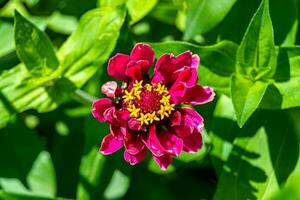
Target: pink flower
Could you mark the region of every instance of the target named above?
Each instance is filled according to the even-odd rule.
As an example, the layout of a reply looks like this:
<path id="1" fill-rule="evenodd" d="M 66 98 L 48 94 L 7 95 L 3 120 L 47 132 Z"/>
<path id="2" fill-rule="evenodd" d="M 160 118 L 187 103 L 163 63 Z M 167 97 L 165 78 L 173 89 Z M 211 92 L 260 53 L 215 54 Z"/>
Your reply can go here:
<path id="1" fill-rule="evenodd" d="M 130 55 L 121 54 L 117 54 L 109 60 L 108 67 L 108 74 L 113 77 L 124 82 L 125 87 L 118 86 L 116 82 L 112 81 L 108 82 L 102 86 L 102 92 L 109 98 L 103 98 L 94 102 L 92 113 L 95 118 L 101 122 L 106 122 L 110 124 L 110 133 L 104 137 L 99 151 L 104 155 L 108 155 L 113 153 L 124 147 L 124 159 L 132 165 L 135 165 L 144 159 L 148 150 L 149 150 L 154 161 L 164 170 L 170 165 L 174 156 L 178 156 L 184 151 L 191 153 L 196 152 L 202 147 L 202 140 L 201 131 L 203 127 L 203 119 L 196 111 L 189 107 L 180 107 L 180 104 L 193 105 L 203 104 L 212 101 L 214 97 L 214 91 L 209 87 L 204 87 L 197 85 L 198 78 L 197 71 L 200 60 L 198 56 L 187 51 L 177 56 L 170 54 L 165 54 L 160 57 L 157 62 L 154 69 L 154 74 L 151 79 L 148 72 L 155 59 L 154 53 L 152 49 L 149 45 L 139 43 L 135 45 Z"/>

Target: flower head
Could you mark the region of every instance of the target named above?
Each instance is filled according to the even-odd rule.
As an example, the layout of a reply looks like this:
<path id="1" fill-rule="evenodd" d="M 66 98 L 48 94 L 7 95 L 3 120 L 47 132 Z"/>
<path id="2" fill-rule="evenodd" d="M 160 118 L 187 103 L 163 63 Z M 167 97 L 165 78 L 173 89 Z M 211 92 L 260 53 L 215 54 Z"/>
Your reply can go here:
<path id="1" fill-rule="evenodd" d="M 136 164 L 143 160 L 148 150 L 151 154 L 154 161 L 164 170 L 171 164 L 173 156 L 178 156 L 184 151 L 191 153 L 196 152 L 202 147 L 202 139 L 201 132 L 203 125 L 203 119 L 196 111 L 189 107 L 183 107 L 180 105 L 197 105 L 206 103 L 213 100 L 214 96 L 213 90 L 209 87 L 204 87 L 197 85 L 198 78 L 197 71 L 200 60 L 198 56 L 187 51 L 177 56 L 170 54 L 165 54 L 160 57 L 155 65 L 153 77 L 149 77 L 148 72 L 154 61 L 155 57 L 153 50 L 149 45 L 139 43 L 135 45 L 130 55 L 121 54 L 117 54 L 109 60 L 108 67 L 108 74 L 113 77 L 126 83 L 122 89 L 116 82 L 112 81 L 108 82 L 102 86 L 101 90 L 109 98 L 103 98 L 94 102 L 92 112 L 93 116 L 101 122 L 106 122 L 110 124 L 110 133 L 104 137 L 99 151 L 105 155 L 111 154 L 124 147 L 124 159 L 132 165 Z"/>

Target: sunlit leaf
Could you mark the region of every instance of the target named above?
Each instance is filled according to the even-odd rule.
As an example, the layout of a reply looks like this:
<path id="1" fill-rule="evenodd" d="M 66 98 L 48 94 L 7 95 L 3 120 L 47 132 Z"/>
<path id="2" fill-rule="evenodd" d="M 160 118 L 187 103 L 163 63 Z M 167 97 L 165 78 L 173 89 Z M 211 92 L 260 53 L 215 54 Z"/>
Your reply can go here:
<path id="1" fill-rule="evenodd" d="M 230 10 L 236 1 L 237 0 L 188 0 L 188 6 L 186 24 L 186 29 L 184 33 L 184 37 L 187 41 L 191 39 L 198 34 L 202 34 L 207 32 L 209 31 L 222 21 L 223 19 Z"/>
<path id="2" fill-rule="evenodd" d="M 234 107 L 236 113 L 237 121 L 240 127 L 242 127 L 248 119 L 258 107 L 261 101 L 268 86 L 268 82 L 256 81 L 249 80 L 239 75 L 237 75 L 232 77 L 231 86 L 231 94 Z"/>
<path id="3" fill-rule="evenodd" d="M 263 0 L 260 6 L 257 11 L 254 15 L 250 23 L 242 41 L 238 49 L 237 54 L 237 72 L 247 77 L 257 80 L 258 79 L 263 79 L 272 77 L 274 75 L 276 68 L 276 51 L 274 41 L 274 37 L 272 24 L 269 12 L 269 0 Z"/>
<path id="4" fill-rule="evenodd" d="M 123 23 L 125 16 L 125 10 L 121 7 L 112 8 L 108 7 L 104 7 L 88 11 L 81 19 L 77 29 L 62 46 L 58 52 L 58 56 L 61 63 L 60 70 L 62 71 L 66 78 L 70 79 L 77 87 L 80 87 L 95 74 L 98 69 L 104 64 L 115 47 L 119 34 L 120 29 Z M 105 70 L 104 67 L 100 70 Z"/>
<path id="5" fill-rule="evenodd" d="M 49 74 L 58 67 L 59 63 L 56 57 L 55 52 L 50 40 L 44 32 L 40 31 L 37 27 L 27 20 L 19 13 L 16 10 L 15 15 L 15 41 L 17 54 L 20 59 L 30 71 L 34 71 L 34 73 L 38 73 L 40 75 L 47 75 Z"/>
<path id="6" fill-rule="evenodd" d="M 128 12 L 131 18 L 131 22 L 132 24 L 138 21 L 144 17 L 144 16 L 148 14 L 158 1 L 159 0 L 149 0 L 145 1 L 135 0 L 127 0 L 126 6 L 127 5 Z"/>

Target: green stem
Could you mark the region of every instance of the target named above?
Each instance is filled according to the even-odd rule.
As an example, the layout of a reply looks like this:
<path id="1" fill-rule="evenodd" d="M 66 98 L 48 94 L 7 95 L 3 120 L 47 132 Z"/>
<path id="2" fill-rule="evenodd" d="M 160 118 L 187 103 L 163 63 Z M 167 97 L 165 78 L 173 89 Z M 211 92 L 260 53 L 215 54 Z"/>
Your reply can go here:
<path id="1" fill-rule="evenodd" d="M 74 94 L 73 98 L 78 101 L 85 104 L 92 104 L 97 98 L 91 95 L 80 89 L 76 89 Z"/>

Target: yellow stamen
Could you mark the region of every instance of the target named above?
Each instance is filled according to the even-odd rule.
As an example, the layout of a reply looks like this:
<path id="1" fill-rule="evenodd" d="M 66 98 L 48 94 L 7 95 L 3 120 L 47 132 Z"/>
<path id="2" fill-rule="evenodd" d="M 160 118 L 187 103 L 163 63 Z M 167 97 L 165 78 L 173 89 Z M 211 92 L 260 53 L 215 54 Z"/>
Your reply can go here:
<path id="1" fill-rule="evenodd" d="M 165 105 L 169 104 L 169 101 L 171 96 L 170 95 L 164 96 L 166 95 L 162 96 L 162 100 L 161 98 L 160 103 L 163 103 Z"/>
<path id="2" fill-rule="evenodd" d="M 126 89 L 125 92 L 125 96 L 124 94 L 122 98 L 124 99 L 125 103 L 130 101 L 131 100 L 135 99 L 134 98 L 133 94 L 133 90 L 132 89 L 129 93 Z"/>
<path id="3" fill-rule="evenodd" d="M 147 91 L 148 90 L 150 93 L 152 90 L 152 85 L 148 84 L 145 85 Z"/>
<path id="4" fill-rule="evenodd" d="M 149 123 L 148 115 L 146 114 L 141 113 L 140 116 L 140 118 L 138 118 L 138 122 L 139 120 L 141 122 L 141 126 L 144 124 L 148 125 Z"/>
<path id="5" fill-rule="evenodd" d="M 130 104 L 132 105 L 126 109 L 130 112 L 130 117 L 138 117 L 139 116 L 139 112 L 141 109 L 140 108 L 136 108 L 134 104 Z"/>
<path id="6" fill-rule="evenodd" d="M 154 111 L 151 113 L 147 113 L 149 122 L 152 123 L 155 119 L 155 121 L 159 121 L 160 119 L 156 116 L 156 112 Z"/>

